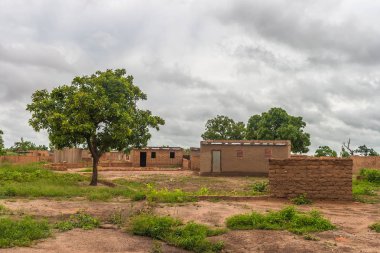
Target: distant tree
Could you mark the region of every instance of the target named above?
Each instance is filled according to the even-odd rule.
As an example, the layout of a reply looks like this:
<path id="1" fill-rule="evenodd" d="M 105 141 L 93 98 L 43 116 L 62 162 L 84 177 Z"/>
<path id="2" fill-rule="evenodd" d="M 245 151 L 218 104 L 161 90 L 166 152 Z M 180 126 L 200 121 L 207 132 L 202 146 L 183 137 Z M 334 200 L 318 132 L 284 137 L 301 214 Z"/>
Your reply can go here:
<path id="1" fill-rule="evenodd" d="M 350 147 L 351 142 L 350 137 L 347 142 L 347 145 L 346 142 L 343 142 L 342 146 L 342 150 L 341 155 L 343 157 L 353 156 L 355 152 L 355 150 Z"/>
<path id="2" fill-rule="evenodd" d="M 340 155 L 342 157 L 349 157 L 350 155 L 350 153 L 342 146 L 342 147 Z"/>
<path id="3" fill-rule="evenodd" d="M 49 150 L 47 149 L 49 148 L 44 145 L 37 145 L 30 141 L 25 141 L 22 136 L 21 139 L 21 140 L 17 142 L 15 142 L 13 146 L 9 149 L 15 152 L 20 151 L 37 150 Z"/>
<path id="4" fill-rule="evenodd" d="M 245 138 L 245 134 L 246 130 L 244 122 L 236 122 L 232 119 L 226 116 L 218 115 L 214 118 L 208 120 L 205 126 L 205 132 L 200 136 L 205 140 L 241 140 Z"/>
<path id="5" fill-rule="evenodd" d="M 361 145 L 363 146 L 359 146 L 355 151 L 355 153 L 356 153 L 362 156 L 376 156 L 380 155 L 372 148 L 369 148 L 365 145 Z"/>
<path id="6" fill-rule="evenodd" d="M 4 131 L 0 130 L 0 155 L 4 155 L 6 153 L 5 150 L 3 138 L 2 135 L 3 137 L 3 132 Z"/>
<path id="7" fill-rule="evenodd" d="M 159 130 L 159 126 L 165 124 L 164 120 L 157 116 L 153 116 L 149 110 L 138 109 L 137 102 L 141 100 L 146 100 L 147 96 L 134 84 L 132 75 L 127 76 L 124 68 L 102 72 L 98 71 L 90 76 L 75 77 L 70 85 L 63 85 L 53 89 L 50 93 L 46 90 L 38 90 L 32 96 L 32 103 L 27 106 L 27 110 L 33 113 L 29 123 L 36 131 L 47 130 L 51 144 L 58 149 L 86 144 L 93 158 L 93 171 L 90 185 L 97 185 L 98 172 L 97 168 L 100 157 L 106 152 L 112 149 L 128 151 L 133 147 L 141 147 L 146 145 L 151 136 L 149 132 L 150 127 Z"/>
<path id="8" fill-rule="evenodd" d="M 284 109 L 280 108 L 272 108 L 267 112 L 265 112 L 260 115 L 253 115 L 249 120 L 247 126 L 247 139 L 252 140 L 290 140 L 292 147 L 292 152 L 297 153 L 305 153 L 309 151 L 310 141 L 310 134 L 303 131 L 306 125 L 302 117 L 297 117 L 289 115 Z"/>
<path id="9" fill-rule="evenodd" d="M 316 151 L 314 156 L 319 157 L 325 157 L 323 156 L 332 157 L 337 157 L 337 152 L 333 150 L 328 146 L 319 146 L 317 150 Z"/>

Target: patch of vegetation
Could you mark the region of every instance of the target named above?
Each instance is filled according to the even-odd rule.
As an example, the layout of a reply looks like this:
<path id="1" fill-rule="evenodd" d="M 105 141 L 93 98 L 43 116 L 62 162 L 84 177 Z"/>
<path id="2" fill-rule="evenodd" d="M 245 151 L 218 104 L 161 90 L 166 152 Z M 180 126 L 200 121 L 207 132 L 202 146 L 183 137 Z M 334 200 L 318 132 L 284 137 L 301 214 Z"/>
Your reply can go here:
<path id="1" fill-rule="evenodd" d="M 376 222 L 378 223 L 375 223 L 368 227 L 370 228 L 370 229 L 378 233 L 380 233 L 380 222 Z"/>
<path id="2" fill-rule="evenodd" d="M 306 240 L 314 241 L 318 241 L 321 240 L 317 237 L 313 235 L 309 234 L 306 234 L 302 237 Z"/>
<path id="3" fill-rule="evenodd" d="M 225 233 L 225 230 L 219 229 L 212 229 L 204 225 L 191 222 L 184 224 L 180 221 L 169 216 L 158 216 L 150 214 L 140 214 L 140 215 L 133 217 L 131 221 L 131 230 L 134 234 L 149 237 L 167 242 L 168 244 L 188 250 L 201 253 L 206 252 L 220 252 L 223 247 L 223 242 L 214 243 L 207 240 L 207 237 L 218 235 Z"/>
<path id="4" fill-rule="evenodd" d="M 380 184 L 380 170 L 372 169 L 362 169 L 360 172 L 360 176 L 365 180 L 372 183 L 379 184 Z"/>
<path id="5" fill-rule="evenodd" d="M 35 164 L 21 165 L 16 165 L 4 164 L 0 165 L 0 198 L 21 197 L 43 197 L 60 198 L 83 197 L 87 198 L 90 200 L 100 200 L 104 201 L 116 197 L 124 197 L 129 198 L 133 196 L 138 192 L 142 192 L 145 188 L 144 184 L 125 180 L 116 187 L 101 186 L 95 187 L 88 186 L 90 180 L 89 177 L 77 174 L 65 173 L 57 173 L 46 169 L 42 167 L 42 164 L 34 163 Z"/>
<path id="6" fill-rule="evenodd" d="M 65 231 L 71 230 L 75 228 L 80 228 L 86 230 L 90 230 L 99 227 L 100 223 L 100 221 L 92 216 L 88 214 L 81 212 L 78 213 L 73 215 L 71 215 L 69 219 L 64 221 L 61 221 L 55 224 L 55 228 L 62 232 Z"/>
<path id="7" fill-rule="evenodd" d="M 30 217 L 26 217 L 20 220 L 15 220 L 8 218 L 0 218 L 0 248 L 7 248 L 17 246 L 28 246 L 35 240 L 49 237 L 51 234 L 50 228 L 48 222 L 44 220 L 36 220 Z"/>
<path id="8" fill-rule="evenodd" d="M 292 203 L 296 205 L 305 205 L 313 203 L 311 202 L 313 201 L 307 198 L 307 194 L 305 193 L 303 193 L 292 199 L 291 200 Z"/>
<path id="9" fill-rule="evenodd" d="M 108 220 L 109 220 L 109 222 L 113 224 L 118 226 L 119 228 L 123 226 L 126 222 L 127 218 L 123 211 L 121 210 L 117 210 L 111 214 Z"/>
<path id="10" fill-rule="evenodd" d="M 254 229 L 277 230 L 287 230 L 296 234 L 304 234 L 312 232 L 316 232 L 330 230 L 334 229 L 335 227 L 331 222 L 322 216 L 319 212 L 314 210 L 306 213 L 298 212 L 294 207 L 290 206 L 278 211 L 272 211 L 267 214 L 263 214 L 255 212 L 248 214 L 235 215 L 226 220 L 227 227 L 234 230 L 249 230 Z"/>
<path id="11" fill-rule="evenodd" d="M 262 193 L 263 192 L 267 192 L 268 184 L 268 182 L 266 181 L 262 181 L 258 182 L 255 182 L 252 186 L 253 191 Z"/>
<path id="12" fill-rule="evenodd" d="M 92 172 L 93 171 L 92 168 L 86 168 L 79 171 L 80 172 Z"/>
<path id="13" fill-rule="evenodd" d="M 166 188 L 158 190 L 154 188 L 151 184 L 147 184 L 147 188 L 146 199 L 151 202 L 170 203 L 180 203 L 187 202 L 196 201 L 196 197 L 190 195 L 190 194 L 183 191 L 179 189 L 171 190 L 166 189 Z"/>
<path id="14" fill-rule="evenodd" d="M 380 176 L 380 172 L 379 170 L 369 169 L 362 169 L 360 173 L 360 179 L 354 179 L 353 182 L 353 195 L 355 200 L 360 202 L 369 203 L 380 203 L 379 190 L 380 192 L 380 181 L 379 183 Z"/>

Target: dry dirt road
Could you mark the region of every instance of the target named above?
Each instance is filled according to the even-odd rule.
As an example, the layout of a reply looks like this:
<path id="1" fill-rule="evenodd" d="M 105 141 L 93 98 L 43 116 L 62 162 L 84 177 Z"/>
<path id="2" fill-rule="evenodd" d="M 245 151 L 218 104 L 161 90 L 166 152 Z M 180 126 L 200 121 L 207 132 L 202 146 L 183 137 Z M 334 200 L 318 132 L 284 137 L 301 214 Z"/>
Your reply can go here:
<path id="1" fill-rule="evenodd" d="M 212 238 L 211 240 L 222 240 L 226 243 L 224 252 L 287 252 L 291 253 L 316 252 L 361 252 L 376 253 L 380 252 L 380 234 L 369 230 L 368 225 L 380 220 L 380 204 L 374 204 L 331 202 L 316 202 L 311 205 L 297 208 L 303 210 L 318 209 L 337 226 L 337 230 L 324 232 L 315 234 L 319 241 L 309 241 L 300 236 L 295 235 L 285 231 L 265 231 L 261 230 L 247 231 L 232 231 L 220 236 Z M 185 221 L 193 221 L 223 228 L 225 219 L 231 215 L 253 211 L 265 212 L 269 210 L 277 210 L 289 205 L 288 201 L 275 199 L 242 201 L 226 201 L 214 202 L 204 201 L 182 204 L 161 204 L 151 207 L 145 202 L 95 202 L 79 200 L 75 201 L 63 201 L 39 199 L 33 200 L 16 199 L 18 200 L 0 200 L 0 203 L 15 212 L 48 218 L 52 220 L 83 210 L 106 221 L 110 214 L 118 210 L 124 211 L 127 215 L 146 208 L 153 208 L 153 211 L 159 214 L 175 216 Z M 131 235 L 120 229 L 98 229 L 87 231 L 77 229 L 68 232 L 60 233 L 55 233 L 54 237 L 40 241 L 27 248 L 1 249 L 1 253 L 25 252 L 40 253 L 60 252 L 64 253 L 73 252 L 150 252 L 159 243 L 147 238 Z M 186 252 L 179 249 L 162 244 L 162 252 Z"/>

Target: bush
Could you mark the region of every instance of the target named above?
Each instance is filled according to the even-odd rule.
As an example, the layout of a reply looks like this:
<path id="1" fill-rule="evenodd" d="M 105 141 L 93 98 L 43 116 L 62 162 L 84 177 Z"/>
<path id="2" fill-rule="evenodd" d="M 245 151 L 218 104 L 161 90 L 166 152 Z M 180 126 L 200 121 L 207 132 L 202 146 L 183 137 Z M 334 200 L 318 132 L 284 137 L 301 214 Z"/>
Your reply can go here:
<path id="1" fill-rule="evenodd" d="M 84 212 L 79 212 L 79 213 L 69 216 L 71 217 L 67 220 L 56 223 L 55 228 L 59 229 L 61 231 L 66 231 L 71 230 L 75 228 L 80 228 L 86 230 L 90 230 L 99 227 L 100 223 L 98 219 L 91 216 L 91 215 L 83 213 Z"/>
<path id="2" fill-rule="evenodd" d="M 304 205 L 311 204 L 312 202 L 311 200 L 307 198 L 307 194 L 303 193 L 305 194 L 300 194 L 300 195 L 292 199 L 291 200 L 292 203 L 296 205 Z"/>
<path id="3" fill-rule="evenodd" d="M 334 229 L 335 227 L 330 221 L 322 217 L 320 213 L 316 211 L 312 211 L 305 213 L 298 212 L 294 207 L 288 207 L 276 212 L 270 212 L 267 214 L 262 214 L 255 212 L 248 214 L 236 215 L 231 217 L 226 220 L 227 227 L 234 230 L 249 230 L 254 229 L 277 230 L 286 230 L 298 234 L 303 234 L 313 232 L 324 231 Z"/>
<path id="4" fill-rule="evenodd" d="M 372 183 L 380 184 L 380 170 L 372 169 L 362 169 L 360 172 L 360 176 L 365 180 Z"/>
<path id="5" fill-rule="evenodd" d="M 370 228 L 370 229 L 378 233 L 380 233 L 380 222 L 376 222 L 378 223 L 375 223 L 368 227 Z"/>
<path id="6" fill-rule="evenodd" d="M 256 192 L 266 192 L 267 190 L 268 182 L 264 181 L 260 181 L 262 182 L 257 182 L 252 185 L 252 189 Z"/>
<path id="7" fill-rule="evenodd" d="M 164 241 L 171 245 L 196 252 L 218 252 L 224 247 L 222 242 L 213 243 L 205 239 L 208 237 L 218 235 L 225 232 L 224 230 L 216 229 L 211 229 L 206 226 L 192 222 L 183 225 L 181 221 L 168 216 L 158 216 L 150 214 L 141 214 L 131 219 L 131 229 L 134 234 L 139 235 L 146 236 Z"/>
<path id="8" fill-rule="evenodd" d="M 0 218 L 0 248 L 5 248 L 17 246 L 26 246 L 31 245 L 32 241 L 40 239 L 49 237 L 51 234 L 50 228 L 48 222 L 44 220 L 39 221 L 33 219 L 29 217 L 26 217 L 20 220 L 13 220 L 9 218 Z"/>

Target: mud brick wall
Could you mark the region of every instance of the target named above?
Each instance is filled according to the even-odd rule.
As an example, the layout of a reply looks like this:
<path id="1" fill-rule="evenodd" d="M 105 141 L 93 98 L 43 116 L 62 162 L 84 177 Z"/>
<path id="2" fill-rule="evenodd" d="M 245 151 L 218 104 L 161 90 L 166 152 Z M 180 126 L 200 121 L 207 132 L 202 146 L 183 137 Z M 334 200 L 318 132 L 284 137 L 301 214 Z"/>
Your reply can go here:
<path id="1" fill-rule="evenodd" d="M 191 166 L 191 161 L 188 159 L 183 158 L 182 167 L 182 169 L 187 170 L 189 170 Z"/>
<path id="2" fill-rule="evenodd" d="M 190 148 L 190 158 L 191 162 L 190 164 L 191 170 L 199 171 L 200 169 L 200 148 Z"/>
<path id="3" fill-rule="evenodd" d="M 347 200 L 352 200 L 352 171 L 353 163 L 352 159 L 332 158 L 291 158 L 287 159 L 269 159 L 269 184 L 271 195 L 275 197 L 293 198 L 301 194 L 306 193 L 309 198 L 316 199 Z"/>
<path id="4" fill-rule="evenodd" d="M 353 173 L 355 174 L 359 174 L 361 169 L 366 168 L 375 169 L 379 169 L 380 171 L 380 156 L 352 156 L 350 157 L 353 161 Z"/>

